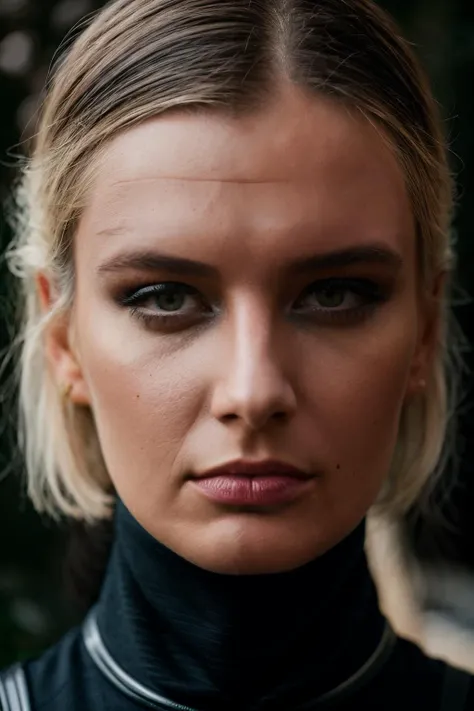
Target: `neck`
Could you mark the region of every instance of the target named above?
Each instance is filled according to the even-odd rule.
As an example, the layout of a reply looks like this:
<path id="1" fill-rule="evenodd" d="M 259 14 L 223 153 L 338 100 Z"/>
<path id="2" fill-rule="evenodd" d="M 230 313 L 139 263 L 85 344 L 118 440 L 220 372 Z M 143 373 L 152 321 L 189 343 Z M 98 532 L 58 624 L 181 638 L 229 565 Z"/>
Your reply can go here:
<path id="1" fill-rule="evenodd" d="M 155 540 L 140 526 L 120 502 L 116 517 L 116 540 L 97 612 L 98 625 L 106 646 L 118 664 L 139 682 L 177 703 L 209 711 L 256 706 L 266 700 L 265 709 L 294 708 L 336 686 L 360 668 L 375 650 L 383 633 L 384 621 L 378 610 L 375 590 L 370 578 L 364 553 L 364 524 L 360 526 L 328 553 L 293 571 L 269 575 L 235 576 L 208 572 L 188 562 Z"/>

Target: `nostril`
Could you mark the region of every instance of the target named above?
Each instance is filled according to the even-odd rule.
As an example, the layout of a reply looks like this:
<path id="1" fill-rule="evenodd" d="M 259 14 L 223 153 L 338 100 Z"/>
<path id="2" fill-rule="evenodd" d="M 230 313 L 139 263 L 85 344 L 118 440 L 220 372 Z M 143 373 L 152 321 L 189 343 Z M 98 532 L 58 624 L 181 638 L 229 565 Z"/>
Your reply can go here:
<path id="1" fill-rule="evenodd" d="M 221 419 L 225 422 L 231 422 L 236 420 L 240 418 L 239 417 L 237 414 L 233 413 L 230 413 L 223 415 Z"/>

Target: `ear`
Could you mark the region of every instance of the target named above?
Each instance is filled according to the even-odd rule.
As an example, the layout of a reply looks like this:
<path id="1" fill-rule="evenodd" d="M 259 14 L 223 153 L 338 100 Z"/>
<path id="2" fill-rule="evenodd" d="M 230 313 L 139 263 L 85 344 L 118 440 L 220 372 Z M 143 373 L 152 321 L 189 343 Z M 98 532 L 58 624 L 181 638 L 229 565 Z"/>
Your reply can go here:
<path id="1" fill-rule="evenodd" d="M 90 395 L 77 352 L 73 345 L 71 316 L 70 312 L 58 315 L 51 320 L 47 327 L 45 335 L 45 352 L 47 361 L 59 389 L 68 391 L 68 399 L 78 405 L 90 405 Z M 51 279 L 46 274 L 42 273 L 36 276 L 36 284 L 42 309 L 46 313 L 53 309 L 57 297 L 57 293 Z"/>
<path id="2" fill-rule="evenodd" d="M 430 291 L 420 296 L 419 319 L 420 324 L 418 340 L 415 353 L 412 362 L 407 392 L 408 398 L 424 390 L 429 379 L 439 343 L 442 313 L 443 297 L 447 279 L 447 272 L 442 272 L 434 279 Z"/>

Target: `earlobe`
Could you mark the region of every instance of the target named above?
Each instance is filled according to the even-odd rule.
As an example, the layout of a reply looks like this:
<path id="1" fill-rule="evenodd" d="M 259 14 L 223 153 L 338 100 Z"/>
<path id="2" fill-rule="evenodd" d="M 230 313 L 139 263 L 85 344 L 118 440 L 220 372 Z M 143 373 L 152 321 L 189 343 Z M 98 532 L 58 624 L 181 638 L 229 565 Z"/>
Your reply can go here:
<path id="1" fill-rule="evenodd" d="M 90 405 L 89 391 L 77 353 L 72 341 L 71 317 L 70 313 L 57 313 L 46 326 L 44 337 L 45 356 L 54 378 L 57 383 L 62 395 L 75 404 L 82 405 Z M 41 305 L 45 313 L 53 310 L 56 296 L 54 288 L 46 275 L 42 274 L 37 277 L 37 287 Z"/>
<path id="2" fill-rule="evenodd" d="M 442 272 L 434 279 L 432 288 L 429 294 L 425 297 L 424 302 L 419 311 L 420 324 L 419 335 L 416 352 L 413 359 L 407 391 L 408 398 L 423 393 L 426 388 L 439 347 L 443 297 L 446 281 L 446 273 Z"/>
<path id="3" fill-rule="evenodd" d="M 406 391 L 406 398 L 409 400 L 415 397 L 423 394 L 427 386 L 427 365 L 425 365 L 419 361 L 413 364 L 412 366 Z"/>
<path id="4" fill-rule="evenodd" d="M 410 381 L 409 385 L 407 389 L 407 397 L 410 398 L 424 393 L 426 389 L 427 385 L 426 379 L 419 376 L 417 380 L 414 376 Z"/>
<path id="5" fill-rule="evenodd" d="M 83 371 L 76 350 L 73 346 L 70 320 L 69 315 L 64 314 L 57 317 L 49 326 L 45 341 L 46 355 L 51 366 L 56 380 L 61 388 L 67 388 L 69 401 L 79 405 L 90 405 L 90 399 L 87 384 L 84 378 Z"/>

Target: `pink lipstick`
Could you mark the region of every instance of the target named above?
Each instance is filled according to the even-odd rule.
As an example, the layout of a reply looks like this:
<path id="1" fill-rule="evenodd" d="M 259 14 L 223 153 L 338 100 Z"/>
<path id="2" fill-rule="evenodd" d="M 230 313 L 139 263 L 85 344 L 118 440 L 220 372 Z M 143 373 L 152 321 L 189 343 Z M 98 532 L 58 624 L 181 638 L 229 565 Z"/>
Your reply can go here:
<path id="1" fill-rule="evenodd" d="M 279 505 L 291 502 L 309 490 L 314 476 L 288 464 L 274 460 L 266 460 L 258 462 L 239 460 L 203 472 L 192 477 L 192 483 L 208 498 L 217 503 L 225 504 L 233 506 L 253 506 L 258 507 Z"/>

